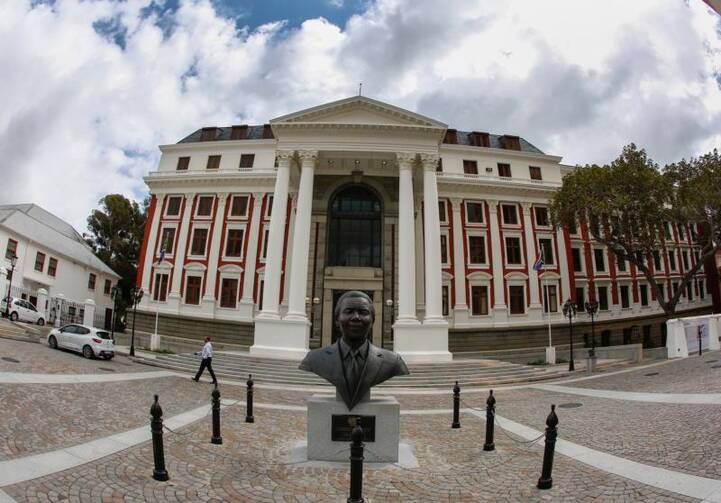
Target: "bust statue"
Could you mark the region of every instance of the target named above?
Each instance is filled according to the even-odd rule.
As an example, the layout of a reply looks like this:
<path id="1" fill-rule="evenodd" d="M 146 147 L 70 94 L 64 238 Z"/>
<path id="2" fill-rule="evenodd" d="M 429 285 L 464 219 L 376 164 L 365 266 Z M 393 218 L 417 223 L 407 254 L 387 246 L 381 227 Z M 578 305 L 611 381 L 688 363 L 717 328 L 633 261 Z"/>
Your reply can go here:
<path id="1" fill-rule="evenodd" d="M 309 371 L 323 378 L 335 386 L 338 394 L 350 410 L 368 395 L 371 388 L 395 376 L 410 374 L 406 365 L 399 354 L 372 345 L 368 339 L 375 317 L 375 309 L 369 296 L 359 291 L 350 291 L 345 293 L 338 299 L 334 314 L 334 320 L 343 335 L 332 345 L 310 351 L 298 367 L 302 370 Z"/>

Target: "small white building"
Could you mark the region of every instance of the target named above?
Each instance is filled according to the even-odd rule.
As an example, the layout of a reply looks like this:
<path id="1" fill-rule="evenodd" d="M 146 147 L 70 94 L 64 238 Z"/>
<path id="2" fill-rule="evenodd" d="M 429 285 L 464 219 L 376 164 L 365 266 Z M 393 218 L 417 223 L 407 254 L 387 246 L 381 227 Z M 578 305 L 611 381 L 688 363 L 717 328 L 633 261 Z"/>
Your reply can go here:
<path id="1" fill-rule="evenodd" d="M 0 205 L 0 246 L 5 247 L 0 260 L 0 293 L 3 299 L 7 294 L 11 270 L 11 257 L 16 255 L 17 259 L 12 276 L 10 290 L 11 296 L 26 299 L 46 314 L 47 322 L 54 323 L 58 311 L 64 315 L 63 322 L 82 322 L 86 304 L 95 304 L 95 325 L 105 325 L 105 320 L 110 320 L 112 313 L 111 290 L 120 277 L 96 256 L 84 239 L 71 225 L 35 204 L 16 204 L 12 205 Z"/>

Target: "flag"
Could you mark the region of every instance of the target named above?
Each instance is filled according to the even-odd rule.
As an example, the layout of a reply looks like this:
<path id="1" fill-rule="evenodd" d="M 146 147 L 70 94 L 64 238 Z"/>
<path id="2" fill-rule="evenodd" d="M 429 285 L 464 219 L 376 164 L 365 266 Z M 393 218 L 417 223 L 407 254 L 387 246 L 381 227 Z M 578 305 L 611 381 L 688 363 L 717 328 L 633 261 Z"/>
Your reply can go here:
<path id="1" fill-rule="evenodd" d="M 163 261 L 165 256 L 165 251 L 163 247 L 160 251 L 159 259 L 159 263 Z"/>
<path id="2" fill-rule="evenodd" d="M 538 272 L 544 267 L 544 248 L 542 247 L 541 246 L 540 255 L 536 261 L 533 266 L 533 269 Z"/>

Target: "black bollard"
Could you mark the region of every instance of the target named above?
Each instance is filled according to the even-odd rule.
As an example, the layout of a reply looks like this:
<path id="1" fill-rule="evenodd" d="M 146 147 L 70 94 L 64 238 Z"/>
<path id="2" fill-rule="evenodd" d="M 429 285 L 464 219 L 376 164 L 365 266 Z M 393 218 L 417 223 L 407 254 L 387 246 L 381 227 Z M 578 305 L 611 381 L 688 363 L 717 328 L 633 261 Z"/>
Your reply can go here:
<path id="1" fill-rule="evenodd" d="M 550 489 L 552 486 L 552 474 L 553 462 L 557 432 L 558 418 L 555 412 L 555 405 L 551 405 L 551 411 L 546 420 L 545 445 L 542 470 L 542 474 L 538 481 L 537 486 L 540 489 Z"/>
<path id="2" fill-rule="evenodd" d="M 495 404 L 496 400 L 493 395 L 493 390 L 490 390 L 489 396 L 486 402 L 486 434 L 485 443 L 483 447 L 483 451 L 491 451 L 495 450 L 494 437 Z"/>
<path id="3" fill-rule="evenodd" d="M 363 430 L 360 424 L 360 420 L 358 420 L 355 425 L 351 433 L 350 462 L 350 495 L 346 503 L 365 503 L 362 494 L 363 473 L 364 445 L 363 441 L 364 435 Z"/>
<path id="4" fill-rule="evenodd" d="M 214 390 L 212 392 L 212 432 L 211 443 L 216 444 L 222 444 L 222 439 L 220 429 L 220 393 L 216 382 Z"/>
<path id="5" fill-rule="evenodd" d="M 254 383 L 252 379 L 252 375 L 250 373 L 247 382 L 247 393 L 246 414 L 245 423 L 254 423 L 253 406 L 253 387 Z"/>
<path id="6" fill-rule="evenodd" d="M 170 479 L 165 468 L 163 441 L 163 430 L 162 409 L 158 402 L 158 394 L 154 395 L 154 402 L 151 407 L 150 412 L 152 417 L 151 422 L 152 441 L 154 461 L 154 465 L 153 478 L 158 481 L 166 481 Z"/>
<path id="7" fill-rule="evenodd" d="M 453 417 L 452 428 L 456 429 L 461 427 L 459 419 L 460 397 L 460 388 L 457 380 L 453 389 Z"/>

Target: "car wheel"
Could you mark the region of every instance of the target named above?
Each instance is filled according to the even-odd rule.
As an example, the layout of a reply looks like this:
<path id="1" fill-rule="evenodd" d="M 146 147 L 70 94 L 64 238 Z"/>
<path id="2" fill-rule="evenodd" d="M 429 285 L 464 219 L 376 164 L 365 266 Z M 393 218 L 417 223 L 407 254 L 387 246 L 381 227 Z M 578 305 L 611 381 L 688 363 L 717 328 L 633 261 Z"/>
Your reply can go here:
<path id="1" fill-rule="evenodd" d="M 50 336 L 48 340 L 48 342 L 49 346 L 53 349 L 57 349 L 58 345 L 55 336 Z"/>
<path id="2" fill-rule="evenodd" d="M 92 349 L 89 345 L 85 345 L 83 348 L 82 352 L 84 357 L 90 359 L 94 358 L 94 353 Z"/>
<path id="3" fill-rule="evenodd" d="M 10 315 L 10 320 L 14 322 L 18 321 L 18 313 L 16 312 L 12 312 Z"/>
<path id="4" fill-rule="evenodd" d="M 37 322 L 37 325 L 40 326 L 44 326 L 45 324 L 45 322 L 43 318 L 39 318 Z"/>

